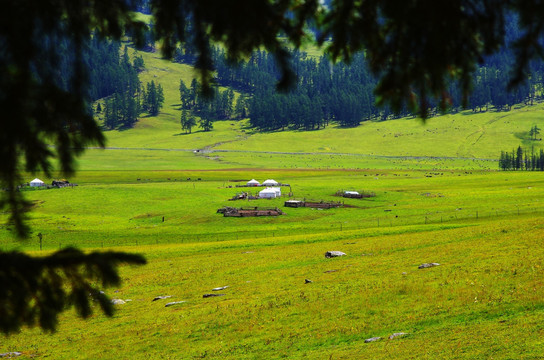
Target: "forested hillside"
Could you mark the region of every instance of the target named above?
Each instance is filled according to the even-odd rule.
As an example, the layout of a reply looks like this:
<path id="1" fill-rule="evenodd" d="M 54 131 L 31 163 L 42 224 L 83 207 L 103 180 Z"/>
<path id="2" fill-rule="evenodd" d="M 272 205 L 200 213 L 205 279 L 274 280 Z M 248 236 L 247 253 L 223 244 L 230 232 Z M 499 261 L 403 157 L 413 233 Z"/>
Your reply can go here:
<path id="1" fill-rule="evenodd" d="M 309 56 L 306 52 L 291 52 L 291 62 L 297 76 L 297 86 L 286 94 L 278 93 L 275 86 L 281 74 L 273 56 L 263 51 L 257 51 L 248 59 L 234 66 L 228 61 L 224 51 L 214 47 L 211 51 L 215 70 L 215 80 L 219 85 L 231 87 L 243 93 L 248 98 L 247 105 L 243 102 L 237 106 L 238 111 L 231 112 L 231 118 L 249 116 L 252 127 L 263 130 L 274 130 L 287 128 L 311 130 L 326 126 L 332 122 L 345 127 L 357 126 L 363 121 L 372 119 L 385 120 L 413 115 L 405 108 L 395 114 L 386 106 L 381 106 L 381 99 L 375 97 L 373 91 L 377 84 L 377 80 L 370 72 L 364 54 L 355 55 L 349 64 L 342 62 L 333 64 L 327 56 Z M 466 107 L 475 112 L 487 111 L 491 108 L 497 111 L 509 111 L 513 105 L 521 103 L 530 104 L 542 98 L 542 86 L 544 71 L 541 63 L 532 63 L 529 80 L 509 90 L 514 63 L 514 52 L 504 49 L 482 60 L 482 65 L 473 73 L 473 86 L 471 96 L 463 100 L 460 85 L 452 81 L 449 90 L 449 96 L 446 104 L 430 103 L 431 115 L 437 115 L 441 106 L 446 106 L 453 114 Z M 190 46 L 180 45 L 175 54 L 174 61 L 186 64 L 193 65 L 196 58 L 195 50 Z M 514 16 L 507 16 L 507 43 L 521 36 Z M 219 115 L 214 119 L 223 119 L 225 115 Z"/>

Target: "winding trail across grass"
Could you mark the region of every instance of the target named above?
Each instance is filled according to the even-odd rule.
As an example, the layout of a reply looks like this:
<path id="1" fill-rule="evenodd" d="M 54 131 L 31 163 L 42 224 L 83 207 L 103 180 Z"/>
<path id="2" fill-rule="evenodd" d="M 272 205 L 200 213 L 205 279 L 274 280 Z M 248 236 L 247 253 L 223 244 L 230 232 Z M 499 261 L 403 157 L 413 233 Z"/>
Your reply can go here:
<path id="1" fill-rule="evenodd" d="M 336 156 L 372 157 L 373 158 L 400 159 L 410 159 L 421 160 L 425 159 L 442 160 L 471 160 L 497 162 L 497 159 L 469 157 L 457 157 L 435 156 L 403 156 L 381 155 L 370 154 L 350 153 L 322 152 L 292 152 L 270 151 L 244 150 L 211 149 L 211 146 L 207 146 L 201 149 L 184 149 L 162 148 L 144 148 L 122 147 L 107 147 L 103 148 L 97 147 L 86 147 L 86 149 L 117 150 L 157 151 L 167 151 L 188 152 L 192 152 L 196 154 L 227 153 L 239 153 L 262 154 L 285 155 L 299 155 L 304 156 L 313 155 Z"/>

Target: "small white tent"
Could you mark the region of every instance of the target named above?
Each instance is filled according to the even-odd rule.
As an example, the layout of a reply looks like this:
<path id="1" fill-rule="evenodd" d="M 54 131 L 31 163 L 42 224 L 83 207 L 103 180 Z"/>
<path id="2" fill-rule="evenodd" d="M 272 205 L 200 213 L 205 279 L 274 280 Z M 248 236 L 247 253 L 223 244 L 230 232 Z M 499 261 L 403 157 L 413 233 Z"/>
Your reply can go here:
<path id="1" fill-rule="evenodd" d="M 279 187 L 271 187 L 270 189 L 274 190 L 276 193 L 276 197 L 281 197 L 281 188 Z"/>
<path id="2" fill-rule="evenodd" d="M 276 186 L 280 184 L 276 181 L 272 179 L 269 179 L 265 180 L 262 184 L 262 185 L 267 186 Z"/>
<path id="3" fill-rule="evenodd" d="M 277 191 L 271 188 L 267 188 L 259 192 L 259 198 L 268 198 L 268 199 L 277 197 Z"/>
<path id="4" fill-rule="evenodd" d="M 36 187 L 45 186 L 45 183 L 39 179 L 37 178 L 35 179 L 30 182 L 30 186 L 32 187 Z"/>
<path id="5" fill-rule="evenodd" d="M 345 191 L 344 194 L 349 195 L 359 195 L 359 192 L 355 191 Z"/>
<path id="6" fill-rule="evenodd" d="M 260 184 L 257 180 L 253 179 L 247 182 L 247 186 L 260 186 Z"/>

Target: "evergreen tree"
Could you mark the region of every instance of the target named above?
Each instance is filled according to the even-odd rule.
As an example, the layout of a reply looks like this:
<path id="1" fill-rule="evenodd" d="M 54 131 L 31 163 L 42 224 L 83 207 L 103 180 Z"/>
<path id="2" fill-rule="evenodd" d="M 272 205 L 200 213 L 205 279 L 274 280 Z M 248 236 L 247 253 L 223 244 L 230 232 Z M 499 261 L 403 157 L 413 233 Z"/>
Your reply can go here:
<path id="1" fill-rule="evenodd" d="M 145 64 L 142 56 L 140 54 L 139 56 L 135 56 L 133 62 L 133 66 L 134 68 L 138 73 L 143 71 L 145 67 Z"/>
<path id="2" fill-rule="evenodd" d="M 181 115 L 180 123 L 181 125 L 181 129 L 187 133 L 191 133 L 194 126 L 196 126 L 196 120 L 194 116 L 190 115 L 188 115 L 188 111 L 186 110 L 182 110 Z"/>
<path id="3" fill-rule="evenodd" d="M 150 115 L 154 116 L 158 115 L 159 112 L 164 102 L 164 95 L 162 86 L 160 84 L 156 85 L 153 80 L 149 83 L 147 83 L 146 88 L 143 104 L 142 108 L 150 114 Z"/>
<path id="4" fill-rule="evenodd" d="M 204 130 L 202 131 L 208 132 L 212 130 L 213 128 L 213 122 L 209 116 L 209 114 L 205 113 L 206 114 L 202 114 L 199 121 L 199 127 Z"/>
<path id="5" fill-rule="evenodd" d="M 191 104 L 191 93 L 189 89 L 185 84 L 183 80 L 181 78 L 179 88 L 181 105 L 182 109 L 190 109 L 192 105 Z"/>

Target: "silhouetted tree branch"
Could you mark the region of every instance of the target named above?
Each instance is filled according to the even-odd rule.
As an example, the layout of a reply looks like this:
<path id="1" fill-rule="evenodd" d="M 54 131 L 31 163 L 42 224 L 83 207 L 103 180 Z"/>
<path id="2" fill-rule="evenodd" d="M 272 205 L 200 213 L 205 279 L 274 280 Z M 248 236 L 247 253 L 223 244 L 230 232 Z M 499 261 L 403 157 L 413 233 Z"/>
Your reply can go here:
<path id="1" fill-rule="evenodd" d="M 59 313 L 72 306 L 76 309 L 79 316 L 86 318 L 92 314 L 92 303 L 96 302 L 107 316 L 113 315 L 113 307 L 111 302 L 100 289 L 121 284 L 117 269 L 118 264 L 124 263 L 131 264 L 145 264 L 146 260 L 142 256 L 118 252 L 110 252 L 85 254 L 79 250 L 72 248 L 67 248 L 45 257 L 34 257 L 18 252 L 0 252 L 0 332 L 7 334 L 19 331 L 22 326 L 31 326 L 38 325 L 46 331 L 54 331 L 57 326 Z"/>

